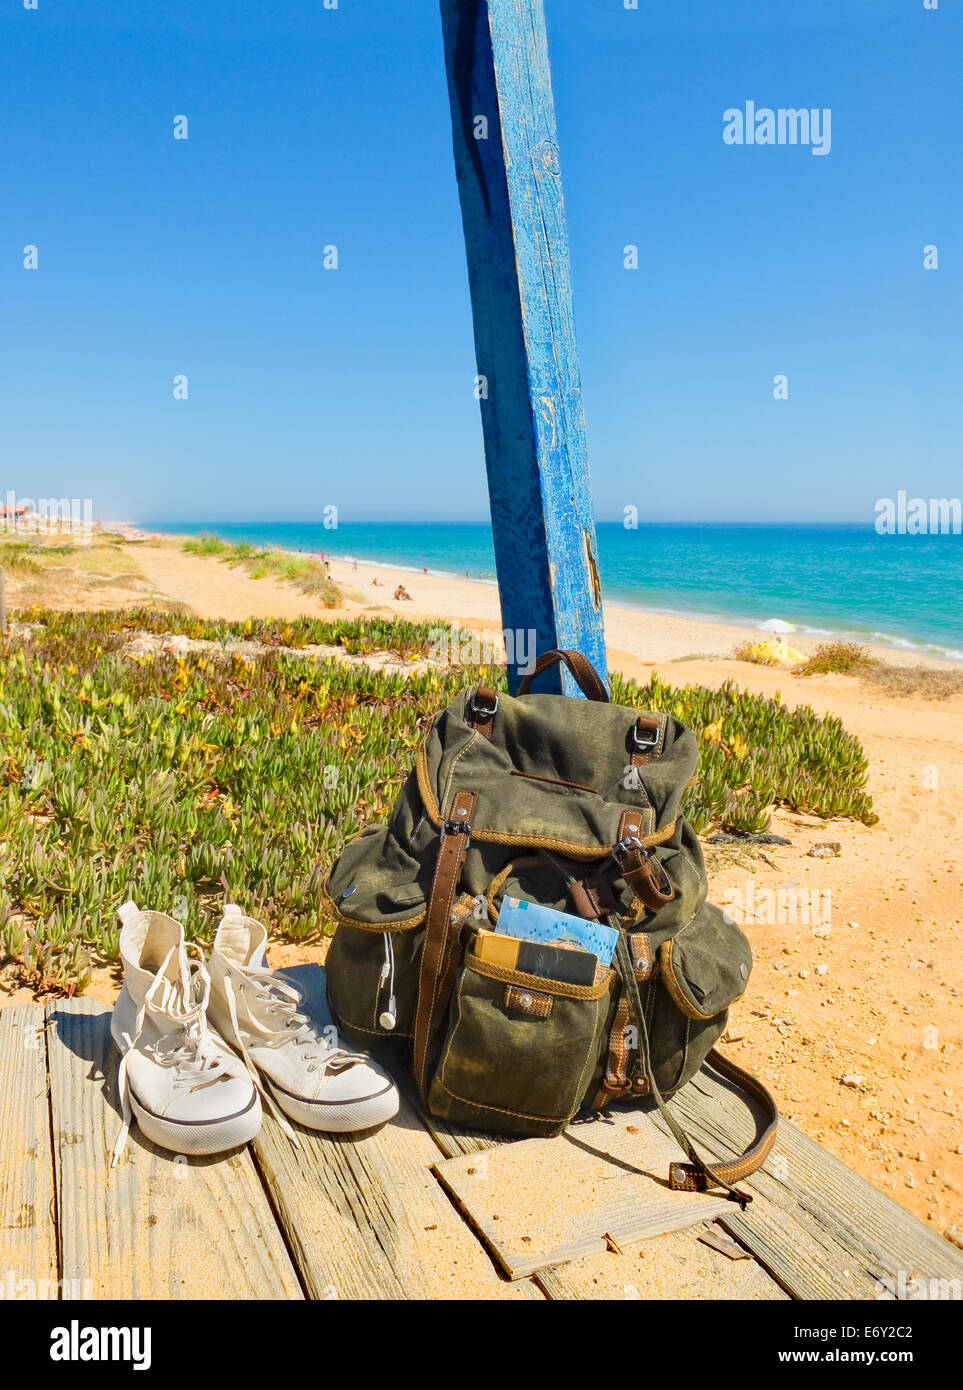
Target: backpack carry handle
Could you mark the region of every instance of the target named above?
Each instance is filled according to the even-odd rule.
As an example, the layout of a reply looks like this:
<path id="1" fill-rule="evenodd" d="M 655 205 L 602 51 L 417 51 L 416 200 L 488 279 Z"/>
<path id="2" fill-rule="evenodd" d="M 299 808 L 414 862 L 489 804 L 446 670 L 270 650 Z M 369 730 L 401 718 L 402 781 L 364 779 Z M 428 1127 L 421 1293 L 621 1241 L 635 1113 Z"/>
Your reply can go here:
<path id="1" fill-rule="evenodd" d="M 588 700 L 608 703 L 610 698 L 607 689 L 590 661 L 580 652 L 563 649 L 552 649 L 538 657 L 533 670 L 522 677 L 516 693 L 520 696 L 528 693 L 532 680 L 545 670 L 562 662 L 566 665 L 582 692 Z"/>

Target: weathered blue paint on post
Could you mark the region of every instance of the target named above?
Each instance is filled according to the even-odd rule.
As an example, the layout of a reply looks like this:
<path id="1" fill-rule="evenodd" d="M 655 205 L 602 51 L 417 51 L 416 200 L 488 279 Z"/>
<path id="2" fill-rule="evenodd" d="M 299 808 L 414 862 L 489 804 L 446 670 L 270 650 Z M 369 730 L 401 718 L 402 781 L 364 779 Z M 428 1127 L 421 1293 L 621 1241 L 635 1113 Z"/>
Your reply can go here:
<path id="1" fill-rule="evenodd" d="M 466 241 L 487 470 L 503 625 L 510 631 L 536 629 L 539 652 L 556 646 L 579 650 L 607 677 L 596 546 L 575 335 L 568 246 L 542 0 L 441 0 L 456 167 Z M 579 693 L 567 672 L 558 669 L 539 678 L 539 688 Z M 509 688 L 517 688 L 519 668 L 509 665 Z"/>

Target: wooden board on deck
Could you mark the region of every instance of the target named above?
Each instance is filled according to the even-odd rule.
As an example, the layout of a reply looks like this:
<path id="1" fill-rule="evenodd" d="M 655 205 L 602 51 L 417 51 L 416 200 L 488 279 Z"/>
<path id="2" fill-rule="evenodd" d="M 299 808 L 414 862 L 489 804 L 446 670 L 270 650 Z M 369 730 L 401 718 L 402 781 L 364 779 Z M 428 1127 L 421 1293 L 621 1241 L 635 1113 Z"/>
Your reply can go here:
<path id="1" fill-rule="evenodd" d="M 709 1230 L 725 1234 L 715 1221 L 638 1242 L 625 1247 L 621 1253 L 605 1252 L 541 1271 L 535 1276 L 549 1297 L 586 1300 L 681 1301 L 785 1301 L 789 1297 L 753 1257 L 736 1261 L 700 1242 L 700 1236 Z"/>
<path id="2" fill-rule="evenodd" d="M 731 1207 L 720 1221 L 794 1297 L 801 1299 L 867 1299 L 914 1296 L 913 1280 L 963 1280 L 963 1257 L 945 1240 L 893 1200 L 876 1189 L 788 1121 L 782 1119 L 777 1143 L 764 1165 L 745 1185 L 756 1195 L 745 1213 Z M 704 1151 L 715 1158 L 738 1151 L 752 1135 L 752 1123 L 745 1099 L 717 1074 L 705 1069 L 670 1102 L 681 1124 Z"/>
<path id="3" fill-rule="evenodd" d="M 751 1280 L 734 1271 L 733 1261 L 697 1242 L 702 1225 L 684 1231 L 652 1238 L 627 1248 L 621 1255 L 611 1251 L 536 1271 L 531 1279 L 550 1300 L 631 1298 L 633 1285 L 642 1300 L 653 1294 L 662 1299 L 785 1299 L 786 1293 L 761 1265 L 754 1262 Z M 451 1126 L 431 1115 L 425 1120 L 441 1152 L 448 1157 L 490 1151 L 505 1142 L 490 1134 Z M 637 1252 L 644 1252 L 646 1262 L 644 1276 L 639 1275 Z M 690 1252 L 682 1245 L 691 1238 L 695 1245 Z"/>
<path id="4" fill-rule="evenodd" d="M 635 1112 L 617 1116 L 610 1121 L 570 1126 L 560 1137 L 523 1139 L 473 1154 L 444 1159 L 434 1165 L 437 1175 L 512 1279 L 523 1278 L 542 1269 L 701 1223 L 725 1211 L 728 1201 L 715 1195 L 672 1191 L 667 1185 L 668 1164 L 680 1156 L 676 1145 L 659 1132 L 645 1115 Z"/>
<path id="5" fill-rule="evenodd" d="M 295 1126 L 302 1148 L 297 1150 L 269 1114 L 253 1144 L 258 1163 L 310 1297 L 346 1299 L 542 1298 L 535 1285 L 512 1285 L 501 1278 L 487 1253 L 441 1190 L 430 1169 L 439 1151 L 415 1110 L 405 1100 L 397 1117 L 379 1130 L 361 1134 L 318 1134 Z M 311 1015 L 324 1022 L 329 1017 L 324 999 L 323 969 L 303 965 L 285 971 L 307 991 Z"/>
<path id="6" fill-rule="evenodd" d="M 134 1125 L 121 1163 L 111 1171 L 108 1160 L 121 1123 L 116 1092 L 117 1054 L 109 1035 L 110 1009 L 84 998 L 54 1003 L 47 1007 L 47 1036 L 61 1263 L 65 1296 L 131 1299 L 200 1299 L 301 1298 L 302 1290 L 248 1149 L 208 1158 L 179 1158 L 149 1144 Z"/>
<path id="7" fill-rule="evenodd" d="M 0 1300 L 58 1298 L 56 1245 L 43 1012 L 39 1005 L 10 1006 L 0 1012 Z"/>

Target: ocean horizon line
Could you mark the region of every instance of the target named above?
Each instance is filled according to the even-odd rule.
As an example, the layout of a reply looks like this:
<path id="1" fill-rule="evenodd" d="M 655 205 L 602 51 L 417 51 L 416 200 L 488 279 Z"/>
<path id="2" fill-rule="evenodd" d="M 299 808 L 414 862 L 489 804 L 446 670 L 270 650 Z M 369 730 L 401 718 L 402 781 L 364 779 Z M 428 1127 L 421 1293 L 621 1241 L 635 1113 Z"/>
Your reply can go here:
<path id="1" fill-rule="evenodd" d="M 763 520 L 759 519 L 729 520 L 699 520 L 645 519 L 627 528 L 623 518 L 595 518 L 596 526 L 615 527 L 629 531 L 661 527 L 675 527 L 768 529 L 780 527 L 788 529 L 863 529 L 875 532 L 875 520 Z M 222 518 L 217 521 L 177 518 L 136 519 L 127 523 L 144 529 L 163 527 L 185 527 L 194 535 L 197 528 L 207 529 L 222 526 L 235 527 L 265 525 L 283 527 L 314 525 L 324 527 L 323 518 L 269 518 L 262 517 Z M 373 518 L 369 519 L 356 518 L 329 529 L 336 531 L 345 526 L 413 527 L 481 527 L 492 529 L 489 518 L 465 519 L 434 518 L 426 520 Z M 115 520 L 106 525 L 121 524 Z"/>

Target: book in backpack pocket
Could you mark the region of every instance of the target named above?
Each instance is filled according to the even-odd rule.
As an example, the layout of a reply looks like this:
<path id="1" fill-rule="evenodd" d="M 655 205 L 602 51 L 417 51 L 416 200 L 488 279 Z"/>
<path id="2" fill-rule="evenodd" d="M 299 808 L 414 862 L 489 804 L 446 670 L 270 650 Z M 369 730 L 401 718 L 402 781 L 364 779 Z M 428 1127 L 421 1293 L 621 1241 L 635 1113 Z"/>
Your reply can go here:
<path id="1" fill-rule="evenodd" d="M 477 934 L 474 945 L 475 956 L 509 969 L 532 975 L 579 985 L 594 984 L 598 967 L 598 957 L 585 950 L 575 947 L 547 945 L 481 929 Z"/>
<path id="2" fill-rule="evenodd" d="M 602 964 L 607 966 L 611 964 L 618 938 L 618 931 L 614 928 L 525 900 L 506 896 L 502 900 L 495 928 L 496 933 L 518 938 L 542 945 L 569 946 L 592 954 Z"/>

